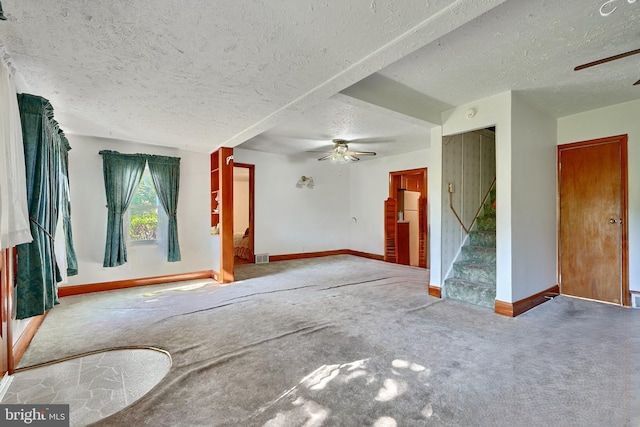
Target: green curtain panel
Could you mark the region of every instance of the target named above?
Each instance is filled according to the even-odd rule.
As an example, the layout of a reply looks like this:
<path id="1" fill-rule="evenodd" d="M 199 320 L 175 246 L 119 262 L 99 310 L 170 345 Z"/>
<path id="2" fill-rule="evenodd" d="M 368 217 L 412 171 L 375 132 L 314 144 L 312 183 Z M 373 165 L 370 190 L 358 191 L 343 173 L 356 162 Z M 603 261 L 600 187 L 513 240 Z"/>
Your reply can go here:
<path id="1" fill-rule="evenodd" d="M 127 253 L 123 230 L 123 216 L 131 201 L 142 176 L 146 162 L 145 156 L 138 154 L 122 154 L 114 151 L 104 150 L 99 152 L 103 158 L 103 171 L 108 213 L 106 241 L 103 267 L 113 267 L 121 265 L 127 262 Z"/>
<path id="2" fill-rule="evenodd" d="M 149 169 L 158 197 L 164 210 L 168 217 L 168 262 L 175 262 L 181 260 L 181 256 L 178 238 L 177 217 L 177 208 L 179 191 L 180 173 L 180 158 L 150 155 L 147 158 Z"/>
<path id="3" fill-rule="evenodd" d="M 57 282 L 61 280 L 54 252 L 54 239 L 58 217 L 59 195 L 60 151 L 61 140 L 58 134 L 58 125 L 53 119 L 53 109 L 47 99 L 27 94 L 18 94 L 18 100 L 23 136 L 27 185 L 27 199 L 31 232 L 33 239 L 32 243 L 17 245 L 16 304 L 16 318 L 21 319 L 41 314 L 58 304 L 57 291 Z"/>
<path id="4" fill-rule="evenodd" d="M 73 242 L 71 220 L 71 211 L 70 192 L 68 168 L 68 153 L 71 148 L 66 137 L 61 130 L 59 134 L 61 141 L 61 154 L 60 158 L 61 162 L 60 166 L 61 174 L 61 204 L 63 219 L 63 229 L 65 237 L 66 256 L 67 266 L 67 276 L 78 275 L 78 268 L 77 259 Z"/>

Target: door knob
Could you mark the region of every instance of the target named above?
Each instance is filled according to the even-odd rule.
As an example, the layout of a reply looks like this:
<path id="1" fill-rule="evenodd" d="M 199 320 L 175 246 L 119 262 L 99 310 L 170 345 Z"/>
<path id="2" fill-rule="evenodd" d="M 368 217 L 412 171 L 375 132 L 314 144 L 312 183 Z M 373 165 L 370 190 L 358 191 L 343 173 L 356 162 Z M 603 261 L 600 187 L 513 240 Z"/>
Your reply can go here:
<path id="1" fill-rule="evenodd" d="M 617 222 L 616 219 L 612 218 L 610 220 L 609 218 L 609 223 L 614 224 Z"/>

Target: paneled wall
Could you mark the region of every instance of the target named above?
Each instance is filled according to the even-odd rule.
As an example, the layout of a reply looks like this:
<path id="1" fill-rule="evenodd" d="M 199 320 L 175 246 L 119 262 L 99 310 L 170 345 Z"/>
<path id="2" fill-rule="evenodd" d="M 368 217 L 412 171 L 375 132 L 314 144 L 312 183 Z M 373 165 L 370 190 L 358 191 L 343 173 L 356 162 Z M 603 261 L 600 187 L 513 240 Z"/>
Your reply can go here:
<path id="1" fill-rule="evenodd" d="M 487 130 L 480 130 L 456 135 L 443 137 L 443 169 L 442 194 L 443 198 L 442 229 L 442 259 L 443 271 L 447 273 L 455 259 L 466 237 L 466 233 L 449 207 L 449 184 L 453 184 L 453 206 L 467 228 L 471 226 L 474 217 L 486 193 L 489 189 L 495 177 L 496 166 L 495 145 L 495 133 Z"/>

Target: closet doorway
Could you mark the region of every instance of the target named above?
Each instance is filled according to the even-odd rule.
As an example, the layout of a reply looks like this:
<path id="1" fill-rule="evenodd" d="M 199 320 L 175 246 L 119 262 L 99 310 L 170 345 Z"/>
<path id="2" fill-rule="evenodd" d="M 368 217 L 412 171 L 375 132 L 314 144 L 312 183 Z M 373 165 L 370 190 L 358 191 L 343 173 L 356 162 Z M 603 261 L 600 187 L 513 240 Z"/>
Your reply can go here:
<path id="1" fill-rule="evenodd" d="M 559 286 L 562 294 L 627 306 L 631 303 L 630 299 L 628 275 L 628 175 L 627 134 L 558 146 L 559 231 Z"/>
<path id="2" fill-rule="evenodd" d="M 241 264 L 254 263 L 254 214 L 255 178 L 254 173 L 255 169 L 254 165 L 239 163 L 234 162 L 233 175 L 233 226 L 234 248 L 234 265 Z"/>

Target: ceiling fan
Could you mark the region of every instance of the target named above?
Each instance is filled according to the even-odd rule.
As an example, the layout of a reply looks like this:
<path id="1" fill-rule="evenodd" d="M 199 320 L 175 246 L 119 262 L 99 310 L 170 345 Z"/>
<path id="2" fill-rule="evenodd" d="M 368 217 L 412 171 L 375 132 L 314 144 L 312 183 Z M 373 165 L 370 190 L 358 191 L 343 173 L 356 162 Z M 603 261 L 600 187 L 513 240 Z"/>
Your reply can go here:
<path id="1" fill-rule="evenodd" d="M 633 55 L 640 54 L 640 49 L 636 49 L 631 51 L 612 56 L 600 59 L 595 61 L 580 65 L 574 68 L 574 71 L 578 71 L 587 68 L 602 64 Z M 640 79 L 633 84 L 634 85 L 640 85 Z"/>
<path id="2" fill-rule="evenodd" d="M 332 153 L 322 157 L 317 160 L 321 161 L 328 160 L 335 164 L 342 164 L 361 160 L 356 156 L 374 156 L 377 154 L 375 152 L 365 151 L 353 151 L 349 150 L 347 141 L 342 139 L 335 139 L 332 141 L 334 145 Z"/>

